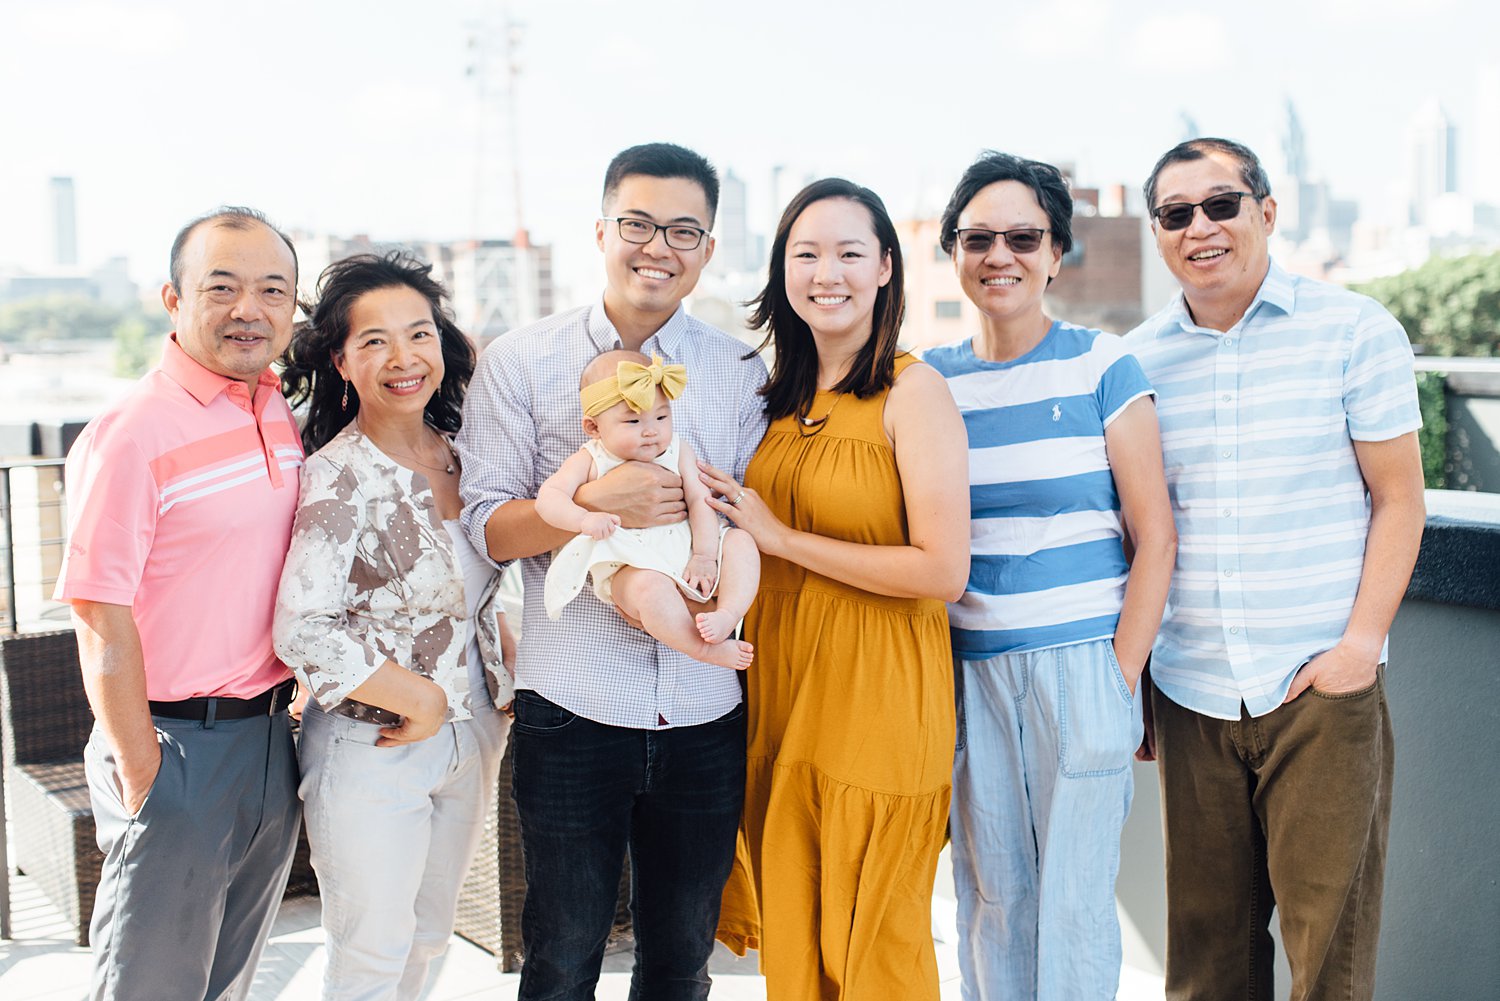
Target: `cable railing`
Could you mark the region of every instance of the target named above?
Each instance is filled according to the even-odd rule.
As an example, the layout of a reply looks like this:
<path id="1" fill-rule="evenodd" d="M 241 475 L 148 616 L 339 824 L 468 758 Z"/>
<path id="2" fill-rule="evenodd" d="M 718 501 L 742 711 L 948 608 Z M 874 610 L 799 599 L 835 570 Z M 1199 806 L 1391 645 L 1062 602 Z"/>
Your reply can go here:
<path id="1" fill-rule="evenodd" d="M 13 633 L 29 628 L 52 627 L 66 623 L 67 606 L 51 599 L 66 548 L 66 502 L 62 458 L 0 460 L 0 607 L 0 629 Z"/>

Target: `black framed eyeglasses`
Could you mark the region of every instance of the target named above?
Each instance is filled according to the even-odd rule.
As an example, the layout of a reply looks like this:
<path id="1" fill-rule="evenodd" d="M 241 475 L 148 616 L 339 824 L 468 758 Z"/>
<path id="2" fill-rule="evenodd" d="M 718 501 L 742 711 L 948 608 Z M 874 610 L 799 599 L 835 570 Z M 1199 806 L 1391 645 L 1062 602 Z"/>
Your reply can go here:
<path id="1" fill-rule="evenodd" d="M 1038 228 L 1020 228 L 1002 231 L 974 228 L 956 230 L 956 244 L 967 254 L 986 254 L 991 250 L 997 238 L 1003 239 L 1008 250 L 1015 254 L 1028 254 L 1039 250 L 1044 236 L 1051 231 Z"/>
<path id="2" fill-rule="evenodd" d="M 1251 192 L 1225 192 L 1212 196 L 1197 203 L 1176 202 L 1164 204 L 1153 210 L 1152 214 L 1161 228 L 1168 231 L 1183 230 L 1192 224 L 1195 210 L 1201 207 L 1207 219 L 1216 222 L 1223 222 L 1236 217 L 1239 213 L 1242 199 L 1248 197 L 1258 200 Z"/>
<path id="3" fill-rule="evenodd" d="M 634 217 L 603 217 L 601 221 L 616 223 L 621 239 L 629 243 L 642 245 L 650 243 L 658 231 L 662 231 L 668 247 L 682 251 L 690 251 L 698 248 L 708 231 L 698 227 L 679 224 L 659 225 L 647 220 Z"/>

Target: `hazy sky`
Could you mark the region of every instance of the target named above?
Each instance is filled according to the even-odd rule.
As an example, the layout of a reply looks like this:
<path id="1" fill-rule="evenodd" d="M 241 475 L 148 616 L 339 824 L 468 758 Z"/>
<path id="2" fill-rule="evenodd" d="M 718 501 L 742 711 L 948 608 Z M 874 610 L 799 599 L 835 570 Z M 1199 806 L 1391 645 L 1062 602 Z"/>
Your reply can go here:
<path id="1" fill-rule="evenodd" d="M 771 166 L 847 175 L 880 191 L 897 217 L 933 211 L 973 154 L 983 146 L 1076 165 L 1082 183 L 1138 185 L 1156 156 L 1181 137 L 1185 112 L 1207 133 L 1242 138 L 1274 162 L 1288 96 L 1297 103 L 1314 165 L 1342 196 L 1378 201 L 1405 176 L 1401 133 L 1418 106 L 1436 96 L 1471 141 L 1479 65 L 1496 60 L 1500 5 L 1490 0 L 1280 0 L 1229 5 L 1085 0 L 954 2 L 947 0 L 619 2 L 600 0 L 519 0 L 509 6 L 524 28 L 518 123 L 527 224 L 537 240 L 554 243 L 568 293 L 591 295 L 601 273 L 590 244 L 603 166 L 624 145 L 659 139 L 683 142 L 749 181 L 755 215 L 768 217 Z M 490 116 L 487 165 L 493 192 L 475 216 L 476 136 L 482 118 L 465 39 L 476 18 L 506 5 L 472 0 L 257 0 L 233 4 L 65 0 L 0 0 L 0 262 L 44 269 L 51 257 L 46 180 L 56 173 L 75 177 L 82 265 L 123 253 L 143 284 L 162 280 L 170 237 L 184 220 L 219 203 L 255 204 L 286 227 L 389 238 L 509 235 L 512 225 L 503 120 Z M 1470 141 L 1461 148 L 1463 169 L 1470 172 Z"/>

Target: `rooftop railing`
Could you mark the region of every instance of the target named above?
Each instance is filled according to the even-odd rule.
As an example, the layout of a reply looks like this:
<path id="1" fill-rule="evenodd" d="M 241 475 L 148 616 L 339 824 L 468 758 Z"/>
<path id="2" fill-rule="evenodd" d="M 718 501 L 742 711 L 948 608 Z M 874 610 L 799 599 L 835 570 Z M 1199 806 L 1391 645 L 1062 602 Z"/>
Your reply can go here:
<path id="1" fill-rule="evenodd" d="M 67 607 L 51 598 L 66 548 L 66 505 L 62 458 L 0 460 L 0 604 L 0 627 L 11 633 L 31 628 L 55 628 L 67 622 Z"/>

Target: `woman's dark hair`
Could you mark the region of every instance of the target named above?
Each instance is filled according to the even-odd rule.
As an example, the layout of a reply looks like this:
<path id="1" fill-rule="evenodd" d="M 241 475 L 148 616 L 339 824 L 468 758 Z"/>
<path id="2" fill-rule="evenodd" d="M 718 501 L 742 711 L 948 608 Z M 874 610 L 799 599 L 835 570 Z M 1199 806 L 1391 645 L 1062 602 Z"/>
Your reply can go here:
<path id="1" fill-rule="evenodd" d="M 355 255 L 332 263 L 320 275 L 316 291 L 316 305 L 304 310 L 310 318 L 297 326 L 283 361 L 282 391 L 294 408 L 307 403 L 301 441 L 309 454 L 326 444 L 359 412 L 359 396 L 350 383 L 347 408 L 342 402 L 347 387 L 334 364 L 348 337 L 352 306 L 361 296 L 380 289 L 404 287 L 414 290 L 429 302 L 437 329 L 446 374 L 425 408 L 425 421 L 441 431 L 455 434 L 460 427 L 462 400 L 477 361 L 473 345 L 453 321 L 443 285 L 431 276 L 432 266 L 403 251 L 395 251 L 382 256 L 370 254 Z"/>
<path id="2" fill-rule="evenodd" d="M 1029 187 L 1046 214 L 1053 243 L 1063 255 L 1072 249 L 1071 223 L 1073 214 L 1073 201 L 1065 179 L 1056 167 L 1042 162 L 1024 159 L 987 149 L 967 168 L 957 184 L 941 217 L 940 226 L 940 244 L 944 252 L 952 255 L 955 247 L 958 217 L 980 191 L 992 184 L 1004 181 L 1014 181 Z"/>
<path id="3" fill-rule="evenodd" d="M 795 312 L 786 293 L 785 260 L 790 231 L 801 214 L 812 204 L 827 199 L 846 199 L 866 208 L 882 254 L 890 256 L 891 279 L 877 291 L 872 316 L 872 334 L 852 360 L 849 371 L 832 390 L 865 398 L 890 387 L 894 380 L 894 364 L 905 307 L 903 266 L 899 238 L 883 202 L 872 190 L 840 178 L 829 178 L 813 182 L 793 197 L 780 219 L 771 248 L 767 284 L 747 305 L 753 307 L 749 327 L 767 332 L 757 352 L 772 344 L 776 352 L 769 381 L 758 391 L 766 399 L 766 412 L 770 421 L 793 414 L 807 416 L 817 393 L 818 357 L 810 328 Z"/>

